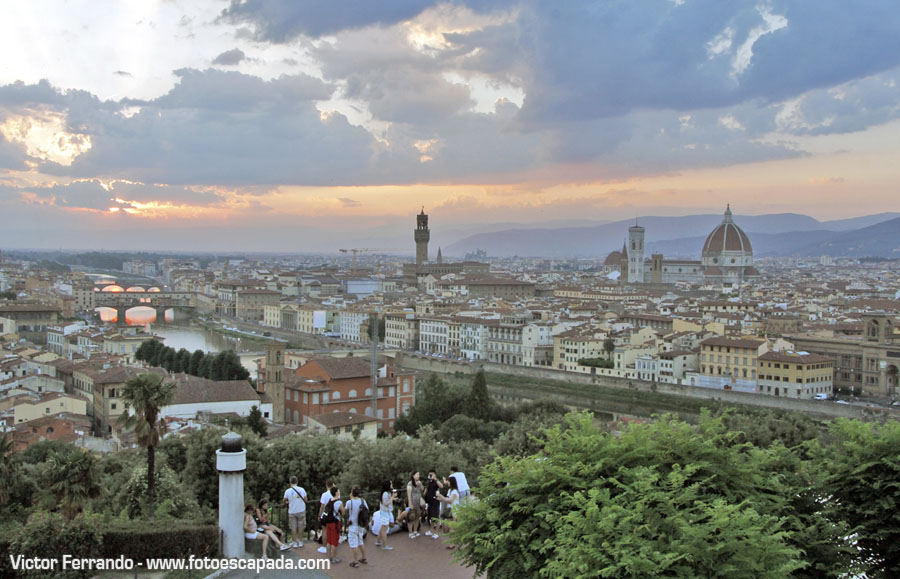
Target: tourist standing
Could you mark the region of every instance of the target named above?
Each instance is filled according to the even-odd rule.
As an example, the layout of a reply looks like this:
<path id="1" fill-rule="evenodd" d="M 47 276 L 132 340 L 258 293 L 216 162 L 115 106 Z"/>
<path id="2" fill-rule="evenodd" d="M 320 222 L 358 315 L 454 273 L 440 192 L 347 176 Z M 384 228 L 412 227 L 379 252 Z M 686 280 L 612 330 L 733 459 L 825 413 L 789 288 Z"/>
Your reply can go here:
<path id="1" fill-rule="evenodd" d="M 380 521 L 380 526 L 376 546 L 378 546 L 383 550 L 392 550 L 392 547 L 386 545 L 386 540 L 387 532 L 391 525 L 391 520 L 393 504 L 397 491 L 393 488 L 392 481 L 385 479 L 382 488 L 379 513 Z"/>
<path id="2" fill-rule="evenodd" d="M 368 506 L 365 501 L 360 496 L 360 491 L 359 487 L 353 487 L 350 494 L 351 498 L 346 503 L 344 509 L 347 514 L 348 524 L 348 532 L 347 536 L 348 544 L 353 553 L 353 560 L 350 564 L 351 567 L 359 567 L 360 564 L 368 564 L 364 548 L 364 538 L 367 521 L 359 519 L 361 511 L 368 512 Z"/>
<path id="3" fill-rule="evenodd" d="M 421 535 L 418 531 L 421 517 L 422 517 L 422 507 L 424 491 L 424 486 L 420 479 L 420 473 L 417 471 L 411 474 L 409 483 L 407 485 L 407 524 L 410 538 L 413 539 Z"/>
<path id="4" fill-rule="evenodd" d="M 322 532 L 322 543 L 323 547 L 319 549 L 319 552 L 327 553 L 327 528 L 322 519 L 325 513 L 325 507 L 333 498 L 330 491 L 334 485 L 333 480 L 329 479 L 326 482 L 326 490 L 321 494 L 317 518 L 317 524 Z M 325 551 L 322 550 L 324 547 Z"/>
<path id="5" fill-rule="evenodd" d="M 303 488 L 298 486 L 298 479 L 295 475 L 290 478 L 290 488 L 285 491 L 283 501 L 288 507 L 289 529 L 293 540 L 290 544 L 291 547 L 303 547 L 303 538 L 306 526 L 306 513 L 307 493 Z"/>
<path id="6" fill-rule="evenodd" d="M 456 481 L 459 492 L 460 500 L 466 500 L 470 495 L 470 488 L 464 473 L 460 472 L 456 466 L 451 466 L 449 478 L 457 480 Z"/>
<path id="7" fill-rule="evenodd" d="M 425 531 L 426 536 L 430 536 L 434 539 L 440 538 L 435 531 L 436 527 L 440 524 L 440 519 L 441 503 L 437 497 L 439 489 L 443 488 L 443 484 L 437 477 L 435 469 L 433 467 L 428 473 L 428 480 L 424 498 L 426 502 L 427 519 L 430 529 Z"/>
<path id="8" fill-rule="evenodd" d="M 326 538 L 325 543 L 328 556 L 333 564 L 340 563 L 341 559 L 337 557 L 337 548 L 339 544 L 341 525 L 341 518 L 344 511 L 343 506 L 340 500 L 340 491 L 338 487 L 332 486 L 329 493 L 332 498 L 326 504 L 323 510 L 322 522 L 325 523 L 326 533 Z"/>

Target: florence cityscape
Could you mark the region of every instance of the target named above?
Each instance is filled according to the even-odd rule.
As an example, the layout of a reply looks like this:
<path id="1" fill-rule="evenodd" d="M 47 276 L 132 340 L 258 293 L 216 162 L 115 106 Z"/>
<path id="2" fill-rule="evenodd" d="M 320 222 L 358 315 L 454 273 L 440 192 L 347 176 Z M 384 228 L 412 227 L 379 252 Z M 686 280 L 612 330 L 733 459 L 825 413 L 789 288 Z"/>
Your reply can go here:
<path id="1" fill-rule="evenodd" d="M 458 1 L 162 0 L 110 3 L 41 0 L 2 7 L 0 92 L 0 577 L 199 578 L 403 576 L 482 577 L 894 577 L 900 569 L 900 11 L 893 3 L 693 0 Z"/>

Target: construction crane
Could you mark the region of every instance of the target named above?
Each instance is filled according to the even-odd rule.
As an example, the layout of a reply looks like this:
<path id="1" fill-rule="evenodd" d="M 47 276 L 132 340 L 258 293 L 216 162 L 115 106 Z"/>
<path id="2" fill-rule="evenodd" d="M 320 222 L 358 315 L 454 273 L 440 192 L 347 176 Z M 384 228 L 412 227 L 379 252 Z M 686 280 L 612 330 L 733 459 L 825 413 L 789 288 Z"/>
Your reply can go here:
<path id="1" fill-rule="evenodd" d="M 342 253 L 352 253 L 353 258 L 352 267 L 352 273 L 357 274 L 357 254 L 361 252 L 373 252 L 396 251 L 405 251 L 404 249 L 392 248 L 350 248 L 348 249 L 339 249 L 338 251 Z"/>

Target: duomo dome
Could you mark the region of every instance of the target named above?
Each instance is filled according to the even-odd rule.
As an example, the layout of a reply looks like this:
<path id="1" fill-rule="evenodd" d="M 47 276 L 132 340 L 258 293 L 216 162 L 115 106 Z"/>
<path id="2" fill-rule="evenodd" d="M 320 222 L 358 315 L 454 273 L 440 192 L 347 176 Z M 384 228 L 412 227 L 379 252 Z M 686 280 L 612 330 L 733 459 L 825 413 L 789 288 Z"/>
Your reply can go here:
<path id="1" fill-rule="evenodd" d="M 730 206 L 728 206 L 724 215 L 723 220 L 707 237 L 702 250 L 702 264 L 707 267 L 747 267 L 753 265 L 753 253 L 749 238 L 743 230 L 734 223 Z"/>

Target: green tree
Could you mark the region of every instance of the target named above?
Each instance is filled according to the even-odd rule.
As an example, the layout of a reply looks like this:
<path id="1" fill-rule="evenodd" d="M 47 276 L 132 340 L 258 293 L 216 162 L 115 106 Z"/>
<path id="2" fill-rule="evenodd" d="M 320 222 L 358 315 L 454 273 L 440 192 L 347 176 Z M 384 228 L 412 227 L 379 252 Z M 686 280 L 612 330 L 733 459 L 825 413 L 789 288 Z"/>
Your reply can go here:
<path id="1" fill-rule="evenodd" d="M 168 508 L 168 513 L 155 513 L 180 518 L 194 516 L 198 506 L 193 496 L 188 489 L 179 483 L 174 473 L 166 465 L 160 465 L 154 477 L 156 485 L 154 492 L 156 501 L 161 504 L 166 504 Z M 135 467 L 131 476 L 116 498 L 118 509 L 124 512 L 130 518 L 134 519 L 148 516 L 146 496 L 148 492 L 147 483 L 147 465 Z"/>
<path id="2" fill-rule="evenodd" d="M 439 377 L 435 374 L 430 374 L 424 382 L 416 384 L 416 398 L 417 402 L 406 414 L 400 415 L 395 423 L 396 430 L 414 436 L 422 426 L 431 425 L 438 427 L 446 420 L 462 411 L 466 402 L 467 392 L 461 388 L 450 387 Z"/>
<path id="3" fill-rule="evenodd" d="M 186 458 L 182 478 L 191 489 L 201 507 L 216 508 L 218 504 L 218 476 L 216 468 L 216 450 L 221 447 L 221 437 L 225 433 L 224 429 L 212 428 L 192 432 L 184 438 L 186 449 Z M 253 482 L 245 476 L 245 485 Z M 250 466 L 252 457 L 248 455 L 248 469 Z"/>
<path id="4" fill-rule="evenodd" d="M 0 507 L 6 505 L 10 498 L 10 488 L 12 488 L 18 475 L 18 465 L 15 461 L 12 452 L 13 443 L 5 433 L 0 438 Z"/>
<path id="5" fill-rule="evenodd" d="M 612 337 L 607 337 L 603 343 L 603 351 L 607 354 L 607 359 L 611 359 L 611 355 L 615 350 L 615 342 Z"/>
<path id="6" fill-rule="evenodd" d="M 420 436 L 407 438 L 401 436 L 354 442 L 348 445 L 348 457 L 332 473 L 341 473 L 337 480 L 342 488 L 358 485 L 363 489 L 377 491 L 384 480 L 392 480 L 396 489 L 404 489 L 413 471 L 420 471 L 423 481 L 428 470 L 434 466 L 439 476 L 447 476 L 450 466 L 456 466 L 465 473 L 470 484 L 474 484 L 478 477 L 481 466 L 490 460 L 490 448 L 479 441 L 467 441 L 463 443 L 441 443 L 431 428 L 426 426 L 420 430 Z M 399 496 L 405 501 L 405 492 Z"/>
<path id="7" fill-rule="evenodd" d="M 461 442 L 471 440 L 480 440 L 486 443 L 491 443 L 499 436 L 509 428 L 509 424 L 499 421 L 486 421 L 479 418 L 474 418 L 460 413 L 443 422 L 437 433 L 437 438 L 443 441 Z"/>
<path id="8" fill-rule="evenodd" d="M 267 424 L 262 415 L 262 413 L 258 407 L 254 405 L 251 408 L 246 422 L 248 427 L 259 436 L 264 438 L 267 434 Z"/>
<path id="9" fill-rule="evenodd" d="M 200 366 L 205 354 L 202 350 L 198 349 L 191 354 L 190 362 L 188 366 L 187 373 L 191 375 L 198 376 L 200 375 Z"/>
<path id="10" fill-rule="evenodd" d="M 196 375 L 203 378 L 210 378 L 212 369 L 211 365 L 215 355 L 208 354 L 204 354 L 198 365 L 198 369 Z"/>
<path id="11" fill-rule="evenodd" d="M 175 349 L 170 347 L 165 347 L 164 354 L 160 356 L 160 365 L 168 371 L 173 372 L 176 366 L 177 353 Z"/>
<path id="12" fill-rule="evenodd" d="M 493 408 L 494 404 L 489 395 L 487 387 L 485 373 L 483 369 L 479 369 L 475 375 L 465 405 L 465 412 L 468 416 L 482 420 L 490 420 L 493 413 Z"/>
<path id="13" fill-rule="evenodd" d="M 210 362 L 208 379 L 217 381 L 224 380 L 227 372 L 226 363 L 226 351 L 222 351 L 217 354 L 213 355 Z"/>
<path id="14" fill-rule="evenodd" d="M 52 492 L 60 511 L 67 519 L 72 520 L 82 511 L 87 501 L 100 496 L 103 490 L 101 483 L 99 466 L 96 457 L 86 450 L 78 448 L 66 455 L 54 455 L 51 459 L 51 465 L 49 473 L 48 489 Z"/>
<path id="15" fill-rule="evenodd" d="M 568 428 L 551 428 L 541 452 L 530 456 L 499 458 L 481 471 L 479 488 L 494 490 L 478 494 L 480 500 L 461 508 L 452 540 L 460 546 L 458 557 L 490 577 L 604 576 L 609 577 L 789 577 L 814 564 L 798 542 L 797 529 L 803 525 L 819 532 L 802 535 L 802 541 L 842 543 L 845 529 L 828 524 L 821 510 L 803 518 L 795 514 L 793 497 L 809 491 L 802 477 L 781 476 L 784 472 L 801 469 L 799 460 L 779 443 L 766 450 L 735 442 L 735 434 L 727 432 L 720 419 L 704 414 L 696 427 L 665 417 L 653 424 L 632 426 L 618 436 L 600 431 L 589 415 L 568 417 Z M 846 560 L 844 551 L 826 553 L 838 559 L 820 563 L 832 570 Z"/>
<path id="16" fill-rule="evenodd" d="M 147 449 L 147 512 L 151 521 L 154 517 L 154 490 L 155 450 L 164 431 L 165 425 L 159 418 L 160 409 L 172 402 L 176 388 L 174 383 L 166 382 L 159 374 L 141 374 L 126 382 L 122 390 L 121 396 L 127 408 L 133 409 L 133 413 L 127 411 L 120 415 L 119 422 L 122 426 L 134 430 L 138 443 Z"/>
<path id="17" fill-rule="evenodd" d="M 12 291 L 3 291 L 5 292 L 0 292 L 0 299 L 7 300 L 11 300 L 13 301 L 17 299 L 17 295 L 16 292 Z"/>
<path id="18" fill-rule="evenodd" d="M 248 380 L 250 377 L 249 371 L 243 366 L 238 355 L 233 350 L 229 350 L 224 353 L 224 365 L 223 369 L 224 375 L 223 380 Z"/>
<path id="19" fill-rule="evenodd" d="M 144 340 L 135 352 L 135 358 L 138 360 L 145 361 L 149 363 L 158 357 L 158 352 L 165 346 L 157 339 L 150 339 Z"/>
<path id="20" fill-rule="evenodd" d="M 163 455 L 165 464 L 174 472 L 181 473 L 186 465 L 186 461 L 187 447 L 182 436 L 170 436 L 163 439 L 156 449 Z"/>
<path id="21" fill-rule="evenodd" d="M 832 424 L 829 433 L 830 443 L 810 445 L 813 456 L 821 463 L 826 475 L 823 494 L 828 497 L 827 504 L 832 516 L 847 523 L 855 536 L 855 546 L 867 577 L 900 577 L 900 453 L 900 423 L 892 420 L 884 424 L 866 423 L 854 420 L 841 419 Z"/>
<path id="22" fill-rule="evenodd" d="M 546 443 L 546 429 L 559 425 L 566 427 L 564 413 L 551 413 L 530 413 L 524 414 L 499 436 L 493 444 L 493 449 L 499 456 L 514 456 L 523 457 L 538 453 Z"/>
<path id="23" fill-rule="evenodd" d="M 191 357 L 191 353 L 184 348 L 180 348 L 177 352 L 173 371 L 177 373 L 187 373 L 190 363 Z"/>

